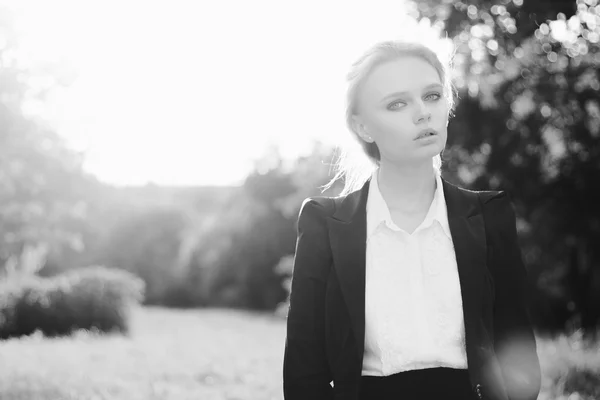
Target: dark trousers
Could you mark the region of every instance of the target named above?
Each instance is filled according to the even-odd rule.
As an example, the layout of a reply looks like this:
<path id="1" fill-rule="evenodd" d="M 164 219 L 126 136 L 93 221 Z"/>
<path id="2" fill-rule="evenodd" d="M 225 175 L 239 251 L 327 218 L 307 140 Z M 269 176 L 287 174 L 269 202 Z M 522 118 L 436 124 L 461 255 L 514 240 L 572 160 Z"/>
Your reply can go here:
<path id="1" fill-rule="evenodd" d="M 361 376 L 360 400 L 478 400 L 477 396 L 471 387 L 468 371 L 464 369 L 441 368 L 443 367 L 406 371 L 387 376 Z"/>

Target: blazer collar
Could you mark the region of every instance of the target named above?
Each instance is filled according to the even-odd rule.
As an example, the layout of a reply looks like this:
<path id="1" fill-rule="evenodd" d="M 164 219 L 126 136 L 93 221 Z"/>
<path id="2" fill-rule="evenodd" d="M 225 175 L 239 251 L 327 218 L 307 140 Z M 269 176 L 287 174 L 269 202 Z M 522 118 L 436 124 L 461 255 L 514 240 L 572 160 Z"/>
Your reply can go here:
<path id="1" fill-rule="evenodd" d="M 446 202 L 449 224 L 455 251 L 461 288 L 466 335 L 467 355 L 471 372 L 478 367 L 477 345 L 480 341 L 479 324 L 482 308 L 483 287 L 485 283 L 484 266 L 486 262 L 486 234 L 477 193 L 457 187 L 441 178 Z M 351 322 L 351 328 L 356 339 L 356 348 L 358 357 L 362 361 L 364 349 L 365 327 L 365 278 L 366 256 L 366 206 L 370 182 L 369 178 L 361 189 L 336 199 L 336 210 L 332 216 L 327 218 L 334 268 Z"/>
<path id="2" fill-rule="evenodd" d="M 360 219 L 359 212 L 366 213 L 366 207 L 368 195 L 372 177 L 370 177 L 360 189 L 339 198 L 339 203 L 332 218 L 341 222 L 348 223 Z M 473 201 L 461 202 L 466 193 L 472 193 L 474 198 L 475 193 L 458 187 L 441 177 L 444 195 L 446 202 L 449 218 L 451 213 L 455 217 L 469 217 L 479 212 L 479 209 Z M 472 198 L 471 200 L 477 200 Z"/>
<path id="3" fill-rule="evenodd" d="M 378 226 L 384 223 L 393 224 L 390 211 L 380 191 L 377 178 L 379 169 L 378 168 L 373 171 L 369 185 L 366 205 L 367 219 L 367 240 L 374 233 Z M 436 173 L 435 178 L 436 186 L 432 202 L 424 219 L 423 223 L 423 227 L 429 226 L 436 221 L 439 223 L 447 237 L 451 239 L 451 233 L 448 225 L 447 212 L 441 175 Z"/>

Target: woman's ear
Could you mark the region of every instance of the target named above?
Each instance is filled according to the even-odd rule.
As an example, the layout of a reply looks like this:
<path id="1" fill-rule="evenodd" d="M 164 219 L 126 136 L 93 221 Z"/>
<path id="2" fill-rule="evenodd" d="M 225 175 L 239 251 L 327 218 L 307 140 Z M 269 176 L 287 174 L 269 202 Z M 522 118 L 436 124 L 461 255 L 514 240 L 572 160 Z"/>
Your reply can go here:
<path id="1" fill-rule="evenodd" d="M 352 119 L 352 124 L 354 132 L 364 141 L 368 143 L 370 143 L 374 142 L 374 139 L 370 136 L 364 123 L 360 117 L 353 114 Z"/>

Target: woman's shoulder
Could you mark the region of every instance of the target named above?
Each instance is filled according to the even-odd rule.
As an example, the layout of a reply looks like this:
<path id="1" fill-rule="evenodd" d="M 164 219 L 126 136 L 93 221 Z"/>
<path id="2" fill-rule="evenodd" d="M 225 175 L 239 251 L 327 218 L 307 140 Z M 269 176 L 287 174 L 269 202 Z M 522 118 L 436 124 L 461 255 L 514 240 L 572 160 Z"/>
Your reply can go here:
<path id="1" fill-rule="evenodd" d="M 474 190 L 465 188 L 449 182 L 448 183 L 462 193 L 465 201 L 479 202 L 481 208 L 481 212 L 486 220 L 490 223 L 495 224 L 505 222 L 509 224 L 513 223 L 515 216 L 515 208 L 510 194 L 504 190 Z"/>
<path id="2" fill-rule="evenodd" d="M 508 195 L 506 191 L 500 190 L 480 190 L 482 191 L 477 191 L 480 198 L 483 204 L 487 204 L 491 201 L 495 200 L 508 199 Z"/>
<path id="3" fill-rule="evenodd" d="M 486 219 L 490 219 L 508 222 L 514 221 L 515 215 L 515 208 L 510 194 L 504 190 L 472 190 L 458 187 L 460 190 L 471 196 L 477 197 L 481 205 L 482 211 Z"/>
<path id="4" fill-rule="evenodd" d="M 301 206 L 300 210 L 300 214 L 304 213 L 308 210 L 313 210 L 318 213 L 322 215 L 332 215 L 335 210 L 335 205 L 336 197 L 326 196 L 311 196 L 304 199 Z"/>
<path id="5" fill-rule="evenodd" d="M 495 199 L 500 199 L 507 198 L 508 196 L 507 192 L 503 190 L 475 190 L 466 188 L 459 185 L 446 180 L 447 184 L 454 187 L 465 195 L 470 196 L 474 198 L 476 197 L 480 199 L 483 204 L 486 204 Z"/>

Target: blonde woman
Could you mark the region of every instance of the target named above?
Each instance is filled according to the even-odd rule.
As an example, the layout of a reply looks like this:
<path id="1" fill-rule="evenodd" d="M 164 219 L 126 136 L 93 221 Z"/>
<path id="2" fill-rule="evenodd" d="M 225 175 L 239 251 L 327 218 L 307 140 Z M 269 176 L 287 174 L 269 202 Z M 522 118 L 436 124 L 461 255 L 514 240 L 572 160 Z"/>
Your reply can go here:
<path id="1" fill-rule="evenodd" d="M 509 196 L 503 191 L 470 191 L 449 183 L 440 175 L 441 154 L 446 144 L 448 123 L 454 103 L 448 67 L 428 45 L 414 41 L 392 41 L 375 44 L 354 65 L 348 77 L 347 124 L 370 162 L 357 168 L 342 158 L 334 180 L 345 178 L 343 194 L 335 198 L 319 196 L 306 199 L 301 206 L 291 288 L 283 369 L 284 399 L 356 399 L 448 400 L 485 399 L 498 400 L 537 399 L 540 386 L 540 370 L 535 341 L 524 301 L 526 274 L 517 242 L 515 215 Z"/>

